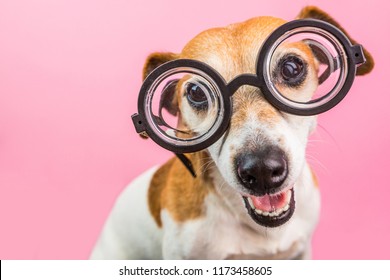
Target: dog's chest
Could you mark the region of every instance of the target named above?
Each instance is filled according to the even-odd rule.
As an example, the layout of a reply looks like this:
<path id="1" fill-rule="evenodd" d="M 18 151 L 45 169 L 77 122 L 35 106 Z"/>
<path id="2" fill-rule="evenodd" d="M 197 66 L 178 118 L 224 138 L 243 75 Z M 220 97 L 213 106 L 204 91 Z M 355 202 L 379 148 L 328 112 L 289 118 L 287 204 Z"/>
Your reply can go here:
<path id="1" fill-rule="evenodd" d="M 209 241 L 209 246 L 212 252 L 221 254 L 220 258 L 227 259 L 289 259 L 294 258 L 303 251 L 306 244 L 306 239 L 297 232 L 294 232 L 294 227 L 289 226 L 277 229 L 266 229 L 260 230 L 250 226 L 251 221 L 248 215 L 245 213 L 246 209 L 242 207 L 243 211 L 242 215 L 236 215 L 226 211 L 226 209 L 221 209 L 219 204 L 213 204 L 208 208 L 216 208 L 208 212 L 214 211 L 219 213 L 216 220 L 211 213 L 205 220 L 205 226 L 208 230 L 207 236 L 211 237 Z"/>

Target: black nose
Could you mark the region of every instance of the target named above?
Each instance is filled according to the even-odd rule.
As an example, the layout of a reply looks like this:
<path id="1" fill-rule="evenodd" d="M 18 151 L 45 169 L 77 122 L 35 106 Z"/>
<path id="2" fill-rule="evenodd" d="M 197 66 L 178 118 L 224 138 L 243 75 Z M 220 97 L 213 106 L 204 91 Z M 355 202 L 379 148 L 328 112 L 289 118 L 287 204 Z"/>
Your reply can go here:
<path id="1" fill-rule="evenodd" d="M 258 193 L 272 193 L 272 190 L 277 188 L 282 185 L 288 174 L 288 167 L 287 158 L 284 152 L 280 148 L 273 146 L 254 152 L 239 155 L 236 159 L 237 173 L 239 179 L 245 187 Z"/>

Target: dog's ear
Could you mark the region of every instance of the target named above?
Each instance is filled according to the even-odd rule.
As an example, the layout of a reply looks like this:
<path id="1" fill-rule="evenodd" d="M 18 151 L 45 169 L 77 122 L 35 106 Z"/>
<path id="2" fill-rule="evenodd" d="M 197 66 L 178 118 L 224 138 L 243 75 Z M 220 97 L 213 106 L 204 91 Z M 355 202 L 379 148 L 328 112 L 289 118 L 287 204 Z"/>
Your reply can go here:
<path id="1" fill-rule="evenodd" d="M 180 58 L 179 57 L 179 55 L 174 53 L 166 52 L 157 52 L 150 54 L 147 58 L 143 68 L 143 80 L 156 68 L 161 65 L 169 61 Z"/>
<path id="2" fill-rule="evenodd" d="M 177 101 L 175 94 L 176 88 L 177 88 L 178 80 L 172 80 L 167 82 L 162 91 L 160 99 L 160 113 L 163 107 L 172 115 L 177 115 L 178 106 Z M 143 70 L 143 79 L 145 79 L 154 69 L 163 64 L 169 61 L 180 58 L 178 54 L 167 52 L 162 53 L 156 52 L 148 56 L 145 63 Z"/>
<path id="3" fill-rule="evenodd" d="M 349 36 L 349 35 L 341 25 L 334 19 L 328 14 L 320 9 L 314 6 L 308 6 L 304 8 L 303 8 L 299 14 L 298 13 L 297 19 L 300 19 L 311 18 L 320 20 L 325 21 L 337 27 L 338 28 L 348 37 L 352 44 L 357 44 L 357 42 Z M 364 55 L 366 59 L 366 62 L 358 67 L 357 70 L 357 75 L 363 75 L 367 74 L 371 72 L 374 66 L 374 61 L 372 56 L 364 47 L 363 49 Z"/>
<path id="4" fill-rule="evenodd" d="M 159 105 L 160 106 L 159 111 L 160 119 L 162 114 L 162 109 L 164 108 L 171 114 L 176 116 L 178 110 L 177 99 L 175 93 L 178 81 L 176 80 L 172 80 L 167 82 L 162 90 Z M 167 52 L 157 52 L 150 54 L 147 58 L 143 68 L 143 80 L 145 80 L 148 75 L 155 69 L 159 66 L 169 61 L 180 58 L 178 54 Z M 140 134 L 142 138 L 149 138 L 144 135 Z"/>

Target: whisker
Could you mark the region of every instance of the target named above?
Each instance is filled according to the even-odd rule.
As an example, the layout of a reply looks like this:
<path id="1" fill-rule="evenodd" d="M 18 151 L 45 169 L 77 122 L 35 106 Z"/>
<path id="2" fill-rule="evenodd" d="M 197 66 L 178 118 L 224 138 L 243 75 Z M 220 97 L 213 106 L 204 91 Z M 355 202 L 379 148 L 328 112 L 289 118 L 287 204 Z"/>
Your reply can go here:
<path id="1" fill-rule="evenodd" d="M 204 174 L 207 172 L 214 162 L 212 159 L 211 159 L 200 166 L 197 172 L 198 173 L 203 175 Z"/>
<path id="2" fill-rule="evenodd" d="M 334 145 L 336 146 L 339 151 L 343 151 L 342 150 L 338 143 L 331 133 L 322 125 L 318 123 L 317 126 L 323 130 L 321 131 L 324 131 L 328 136 L 331 140 Z M 321 136 L 321 134 L 317 130 L 319 136 Z"/>
<path id="3" fill-rule="evenodd" d="M 223 179 L 222 183 L 221 183 L 216 186 L 219 191 L 222 192 L 223 192 L 223 189 L 226 188 L 226 184 L 227 184 Z"/>
<path id="4" fill-rule="evenodd" d="M 318 166 L 329 175 L 329 170 L 319 159 L 314 156 L 307 153 L 306 152 L 306 157 L 308 161 L 311 164 L 309 165 L 314 165 Z"/>

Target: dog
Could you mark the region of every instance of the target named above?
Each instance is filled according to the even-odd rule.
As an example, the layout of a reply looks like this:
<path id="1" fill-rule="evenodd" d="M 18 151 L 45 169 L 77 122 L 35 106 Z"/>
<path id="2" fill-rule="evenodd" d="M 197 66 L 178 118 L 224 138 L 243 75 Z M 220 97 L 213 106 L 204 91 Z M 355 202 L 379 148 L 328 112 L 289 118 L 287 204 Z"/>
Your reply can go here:
<path id="1" fill-rule="evenodd" d="M 119 197 L 91 254 L 91 259 L 311 259 L 311 239 L 319 218 L 320 208 L 320 193 L 316 177 L 305 159 L 305 151 L 309 136 L 316 126 L 316 116 L 296 116 L 279 111 L 264 99 L 257 88 L 244 85 L 233 96 L 233 112 L 229 128 L 224 136 L 205 150 L 187 155 L 197 173 L 195 179 L 178 158 L 173 158 L 160 167 L 151 168 L 132 182 Z M 153 53 L 148 57 L 144 67 L 144 78 L 159 65 L 178 58 L 196 59 L 213 67 L 228 81 L 243 73 L 253 73 L 259 48 L 270 33 L 286 22 L 282 19 L 271 17 L 258 17 L 222 28 L 210 29 L 199 34 L 186 45 L 180 54 L 168 53 Z M 329 22 L 345 32 L 343 28 L 325 12 L 309 5 L 298 14 L 297 19 L 312 18 Z M 374 65 L 371 55 L 364 49 L 367 62 L 357 69 L 357 76 L 369 73 Z M 278 189 L 274 194 L 253 191 L 253 182 L 264 182 L 268 187 Z M 314 55 L 306 51 L 308 60 L 315 60 Z M 309 79 L 307 83 L 318 83 Z"/>

